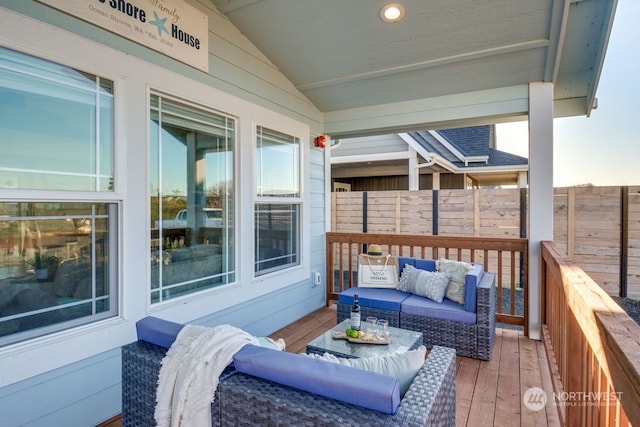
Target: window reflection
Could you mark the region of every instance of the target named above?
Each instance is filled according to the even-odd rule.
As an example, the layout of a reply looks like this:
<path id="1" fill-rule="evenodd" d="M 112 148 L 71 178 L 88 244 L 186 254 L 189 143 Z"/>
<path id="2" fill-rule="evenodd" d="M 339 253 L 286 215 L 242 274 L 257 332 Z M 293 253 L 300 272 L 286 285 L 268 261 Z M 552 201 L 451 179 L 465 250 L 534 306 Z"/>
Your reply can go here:
<path id="1" fill-rule="evenodd" d="M 40 190 L 38 200 L 45 199 L 55 189 L 55 201 L 0 201 L 0 346 L 103 319 L 117 315 L 117 204 L 91 201 L 92 192 L 112 192 L 114 180 L 114 81 L 19 52 L 0 47 L 0 189 Z"/>
<path id="2" fill-rule="evenodd" d="M 234 199 L 233 195 L 235 124 L 234 119 L 155 95 L 151 96 L 151 176 L 152 194 L 151 201 L 151 302 L 155 303 L 230 282 L 235 279 L 233 236 L 234 231 Z"/>
<path id="3" fill-rule="evenodd" d="M 0 159 L 0 188 L 90 191 L 112 191 L 113 171 L 113 82 L 97 76 L 86 74 L 68 67 L 0 47 L 0 141 L 2 148 Z"/>
<path id="4" fill-rule="evenodd" d="M 255 265 L 255 272 L 259 275 L 280 269 L 284 267 L 298 264 L 299 242 L 299 205 L 290 204 L 261 204 L 256 206 L 255 215 L 255 238 L 256 242 Z"/>
<path id="5" fill-rule="evenodd" d="M 300 143 L 299 138 L 259 126 L 257 130 L 256 153 L 256 178 L 257 198 L 254 210 L 255 242 L 255 257 L 254 270 L 257 276 L 299 265 L 300 237 L 301 226 L 300 221 Z"/>
<path id="6" fill-rule="evenodd" d="M 117 277 L 111 270 L 116 267 L 110 261 L 116 248 L 111 241 L 116 235 L 112 222 L 117 211 L 115 205 L 86 203 L 1 202 L 0 207 L 0 300 L 0 343 L 12 342 L 47 333 L 63 322 L 71 322 L 66 325 L 77 325 L 115 314 L 116 306 L 115 284 L 109 279 Z"/>

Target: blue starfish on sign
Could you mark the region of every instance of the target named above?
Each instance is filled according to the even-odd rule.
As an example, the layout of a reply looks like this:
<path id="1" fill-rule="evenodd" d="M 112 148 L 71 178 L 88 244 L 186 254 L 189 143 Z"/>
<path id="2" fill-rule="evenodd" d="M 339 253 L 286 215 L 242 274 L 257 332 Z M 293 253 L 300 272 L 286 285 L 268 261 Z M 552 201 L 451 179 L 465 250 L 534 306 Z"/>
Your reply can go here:
<path id="1" fill-rule="evenodd" d="M 149 21 L 149 24 L 156 26 L 158 31 L 159 36 L 162 36 L 163 31 L 169 33 L 165 26 L 165 24 L 167 20 L 167 18 L 163 18 L 161 19 L 156 12 L 157 11 L 153 11 L 154 19 L 153 21 Z"/>

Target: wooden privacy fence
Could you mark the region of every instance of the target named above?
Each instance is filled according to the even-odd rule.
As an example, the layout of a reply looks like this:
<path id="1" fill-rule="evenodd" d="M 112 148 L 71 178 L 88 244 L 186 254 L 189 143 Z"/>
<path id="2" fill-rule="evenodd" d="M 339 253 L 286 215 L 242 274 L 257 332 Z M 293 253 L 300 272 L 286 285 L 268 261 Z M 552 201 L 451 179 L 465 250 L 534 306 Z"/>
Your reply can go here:
<path id="1" fill-rule="evenodd" d="M 557 374 L 554 379 L 554 394 L 547 399 L 547 405 L 556 405 L 563 425 L 572 426 L 628 426 L 640 422 L 640 326 L 625 312 L 579 267 L 570 261 L 553 242 L 542 242 L 542 293 L 544 300 L 542 316 L 544 340 L 550 366 L 557 366 Z"/>
<path id="2" fill-rule="evenodd" d="M 353 233 L 344 233 L 328 232 L 326 236 L 326 249 L 327 305 L 336 300 L 341 291 L 357 284 L 358 255 L 366 252 L 366 246 L 372 244 L 382 244 L 384 254 L 399 256 L 411 256 L 436 259 L 443 258 L 484 264 L 484 270 L 496 273 L 497 299 L 496 322 L 523 326 L 527 335 L 528 289 L 527 283 L 528 277 L 528 240 L 517 238 L 490 238 L 385 234 Z M 521 267 L 524 273 L 521 281 L 522 289 L 518 291 L 515 280 L 521 280 L 516 272 Z M 515 301 L 521 301 L 523 312 L 518 312 Z M 516 296 L 516 291 L 525 294 Z"/>
<path id="3" fill-rule="evenodd" d="M 340 232 L 504 238 L 527 238 L 527 189 L 474 189 L 467 190 L 374 191 L 332 193 L 331 231 Z M 559 248 L 581 267 L 610 295 L 640 298 L 640 186 L 627 187 L 574 187 L 554 189 L 554 241 Z M 518 282 L 505 275 L 507 283 Z"/>

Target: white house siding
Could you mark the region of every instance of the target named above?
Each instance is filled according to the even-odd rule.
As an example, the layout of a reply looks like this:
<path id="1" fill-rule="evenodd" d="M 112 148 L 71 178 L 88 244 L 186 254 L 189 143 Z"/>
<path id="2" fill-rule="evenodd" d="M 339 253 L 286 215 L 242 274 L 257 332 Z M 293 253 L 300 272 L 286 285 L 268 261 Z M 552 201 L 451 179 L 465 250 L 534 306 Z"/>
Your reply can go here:
<path id="1" fill-rule="evenodd" d="M 407 143 L 396 134 L 390 134 L 388 135 L 381 135 L 375 136 L 350 138 L 344 141 L 340 146 L 333 149 L 331 153 L 333 158 L 339 158 L 345 156 L 359 156 L 386 153 L 406 153 L 408 150 Z"/>
<path id="2" fill-rule="evenodd" d="M 323 151 L 308 146 L 313 137 L 321 132 L 321 114 L 255 47 L 205 0 L 188 2 L 209 16 L 209 74 L 204 73 L 118 36 L 33 1 L 0 0 L 0 45 L 94 72 L 103 71 L 115 81 L 121 97 L 116 109 L 116 120 L 124 124 L 117 132 L 116 176 L 126 184 L 115 189 L 122 201 L 120 317 L 77 330 L 0 349 L 0 411 L 3 426 L 92 426 L 121 412 L 120 346 L 135 340 L 135 321 L 148 314 L 177 321 L 209 325 L 230 323 L 257 335 L 268 334 L 322 306 L 324 302 L 324 286 L 312 286 L 311 274 L 318 270 L 324 277 L 325 189 L 325 156 Z M 148 260 L 144 254 L 148 253 L 148 199 L 146 173 L 147 155 L 147 94 L 149 89 L 164 90 L 180 98 L 198 101 L 238 116 L 239 156 L 236 173 L 241 189 L 237 200 L 240 213 L 238 230 L 250 229 L 252 179 L 252 164 L 240 152 L 252 150 L 251 127 L 257 119 L 264 125 L 283 123 L 306 131 L 303 167 L 304 221 L 302 226 L 308 236 L 301 254 L 303 267 L 294 274 L 283 275 L 279 280 L 252 280 L 251 245 L 252 233 L 237 234 L 238 285 L 215 290 L 160 307 L 148 306 Z"/>

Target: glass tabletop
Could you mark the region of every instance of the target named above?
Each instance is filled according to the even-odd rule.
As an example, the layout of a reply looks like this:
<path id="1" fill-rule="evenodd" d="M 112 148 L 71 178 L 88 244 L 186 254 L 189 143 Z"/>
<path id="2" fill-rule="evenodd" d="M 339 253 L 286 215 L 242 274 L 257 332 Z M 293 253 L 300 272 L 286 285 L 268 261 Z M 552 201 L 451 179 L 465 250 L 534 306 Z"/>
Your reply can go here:
<path id="1" fill-rule="evenodd" d="M 313 340 L 307 344 L 307 353 L 323 354 L 326 352 L 333 354 L 339 357 L 356 358 L 376 357 L 401 352 L 405 352 L 416 348 L 423 343 L 423 333 L 412 331 L 393 327 L 389 327 L 389 344 L 376 344 L 352 343 L 344 339 L 335 339 L 332 335 L 332 331 L 343 332 L 350 326 L 350 320 L 347 319 Z"/>

